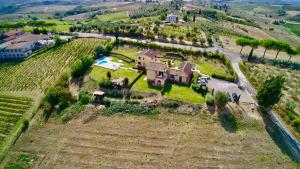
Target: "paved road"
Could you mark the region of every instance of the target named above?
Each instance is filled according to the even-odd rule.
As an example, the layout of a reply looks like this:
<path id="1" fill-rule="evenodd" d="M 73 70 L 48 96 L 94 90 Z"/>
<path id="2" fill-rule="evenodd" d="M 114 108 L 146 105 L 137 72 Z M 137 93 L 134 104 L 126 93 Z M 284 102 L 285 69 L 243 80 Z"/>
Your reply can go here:
<path id="1" fill-rule="evenodd" d="M 218 52 L 222 53 L 230 59 L 232 63 L 233 67 L 236 72 L 238 76 L 239 82 L 240 85 L 246 89 L 243 91 L 238 88 L 236 84 L 231 83 L 215 79 L 211 80 L 209 85 L 217 90 L 227 91 L 230 90 L 236 91 L 238 93 L 243 94 L 244 98 L 248 101 L 258 105 L 253 98 L 255 96 L 256 92 L 241 70 L 240 69 L 238 64 L 241 59 L 241 55 L 218 47 L 214 43 L 213 47 L 208 48 L 204 48 L 186 45 L 169 43 L 156 41 L 147 40 L 139 39 L 124 37 L 119 37 L 119 39 L 126 40 L 134 41 L 145 42 L 145 43 L 150 42 L 158 45 L 179 48 L 192 50 L 209 51 L 214 52 Z M 289 130 L 278 115 L 271 110 L 269 113 L 270 120 L 277 126 L 281 133 L 284 140 L 288 145 L 290 149 L 294 155 L 296 160 L 300 162 L 300 145 L 296 138 L 291 134 Z M 114 36 L 109 36 L 100 34 L 88 33 L 78 33 L 78 36 L 84 38 L 107 38 L 114 39 Z"/>

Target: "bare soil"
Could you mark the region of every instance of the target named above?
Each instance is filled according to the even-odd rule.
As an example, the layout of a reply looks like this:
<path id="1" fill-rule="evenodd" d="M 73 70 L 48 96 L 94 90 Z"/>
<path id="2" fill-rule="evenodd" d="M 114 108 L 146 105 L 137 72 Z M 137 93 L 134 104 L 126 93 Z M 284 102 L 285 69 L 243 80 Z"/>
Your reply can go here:
<path id="1" fill-rule="evenodd" d="M 31 162 L 32 168 L 70 168 L 74 169 L 85 168 L 232 168 L 295 168 L 293 162 L 285 155 L 280 150 L 267 133 L 264 128 L 233 131 L 229 130 L 214 116 L 202 113 L 194 116 L 165 113 L 160 114 L 157 118 L 153 118 L 138 116 L 95 116 L 95 113 L 91 111 L 86 111 L 82 117 L 71 121 L 67 124 L 59 124 L 54 121 L 50 121 L 44 124 L 37 123 L 28 130 L 18 141 L 6 160 L 6 162 L 16 157 L 16 154 L 23 152 L 37 156 L 36 161 Z"/>

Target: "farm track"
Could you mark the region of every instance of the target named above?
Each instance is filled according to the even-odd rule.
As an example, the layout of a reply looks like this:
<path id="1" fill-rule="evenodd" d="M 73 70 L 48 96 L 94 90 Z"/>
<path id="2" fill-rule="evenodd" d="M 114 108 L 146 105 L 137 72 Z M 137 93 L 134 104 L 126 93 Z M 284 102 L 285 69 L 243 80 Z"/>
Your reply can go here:
<path id="1" fill-rule="evenodd" d="M 242 131 L 234 133 L 229 133 L 218 123 L 207 123 L 204 118 L 178 115 L 161 114 L 159 118 L 154 120 L 143 117 L 129 116 L 111 116 L 113 117 L 100 116 L 95 120 L 86 124 L 82 124 L 82 119 L 80 118 L 65 125 L 58 125 L 55 123 L 49 122 L 41 128 L 32 129 L 20 138 L 17 145 L 12 153 L 24 152 L 46 156 L 44 160 L 34 168 L 70 168 L 74 169 L 85 168 L 192 168 L 255 168 L 274 167 L 287 168 L 286 163 L 289 159 L 282 155 L 279 149 L 268 136 L 265 130 L 257 131 Z M 257 156 L 266 158 L 271 161 L 263 162 L 257 160 Z"/>

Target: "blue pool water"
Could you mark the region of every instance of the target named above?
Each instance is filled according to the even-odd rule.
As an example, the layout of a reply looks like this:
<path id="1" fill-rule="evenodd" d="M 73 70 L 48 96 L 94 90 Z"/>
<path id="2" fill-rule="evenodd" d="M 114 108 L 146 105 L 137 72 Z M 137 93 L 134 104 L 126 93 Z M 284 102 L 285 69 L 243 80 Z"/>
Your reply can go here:
<path id="1" fill-rule="evenodd" d="M 102 60 L 97 63 L 99 64 L 104 64 L 108 62 L 106 60 Z"/>
<path id="2" fill-rule="evenodd" d="M 106 58 L 101 58 L 97 60 L 97 64 L 99 64 L 99 65 L 107 63 L 107 62 Z"/>

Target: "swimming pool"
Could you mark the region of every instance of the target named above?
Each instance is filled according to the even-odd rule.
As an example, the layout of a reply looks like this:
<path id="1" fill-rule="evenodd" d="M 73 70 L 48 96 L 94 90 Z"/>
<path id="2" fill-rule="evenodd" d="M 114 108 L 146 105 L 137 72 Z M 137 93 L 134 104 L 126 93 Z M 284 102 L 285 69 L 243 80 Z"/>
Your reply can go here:
<path id="1" fill-rule="evenodd" d="M 107 69 L 108 69 L 116 70 L 124 64 L 121 63 L 113 62 L 112 59 L 113 58 L 107 57 L 104 57 L 97 59 L 95 65 L 98 66 L 103 67 Z"/>

